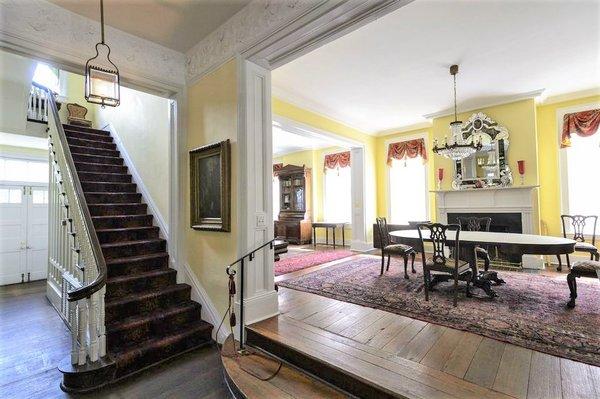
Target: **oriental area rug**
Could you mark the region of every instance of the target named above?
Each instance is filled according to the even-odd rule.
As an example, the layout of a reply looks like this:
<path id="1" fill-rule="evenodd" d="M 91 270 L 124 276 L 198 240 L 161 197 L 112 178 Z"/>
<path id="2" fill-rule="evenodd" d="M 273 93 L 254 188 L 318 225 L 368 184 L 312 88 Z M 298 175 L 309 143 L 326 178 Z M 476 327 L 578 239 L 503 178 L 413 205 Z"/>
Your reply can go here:
<path id="1" fill-rule="evenodd" d="M 551 276 L 510 271 L 499 271 L 499 276 L 506 281 L 505 285 L 492 287 L 499 296 L 490 300 L 481 289 L 473 289 L 473 297 L 466 298 L 463 282 L 460 286 L 458 307 L 452 307 L 453 286 L 451 282 L 438 284 L 430 294 L 430 300 L 425 302 L 422 271 L 420 265 L 415 264 L 418 274 L 410 274 L 410 279 L 404 279 L 400 262 L 393 262 L 389 271 L 380 276 L 380 259 L 373 257 L 358 257 L 294 278 L 279 282 L 279 286 L 312 293 L 393 313 L 481 335 L 545 353 L 600 366 L 600 282 L 596 279 L 578 278 L 578 296 L 576 308 L 570 309 L 566 308 L 569 292 L 565 275 Z"/>
<path id="2" fill-rule="evenodd" d="M 289 273 L 336 260 L 354 255 L 356 254 L 349 250 L 329 250 L 327 251 L 309 251 L 311 252 L 293 254 L 282 256 L 280 261 L 275 262 L 274 267 L 274 274 L 277 276 Z"/>

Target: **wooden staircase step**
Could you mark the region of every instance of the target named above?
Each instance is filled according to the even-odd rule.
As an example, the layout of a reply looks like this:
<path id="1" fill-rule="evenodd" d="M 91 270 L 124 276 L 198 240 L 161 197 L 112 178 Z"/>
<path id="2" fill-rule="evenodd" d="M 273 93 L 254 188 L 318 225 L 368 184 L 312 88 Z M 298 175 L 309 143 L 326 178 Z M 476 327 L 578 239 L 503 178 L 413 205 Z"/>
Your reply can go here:
<path id="1" fill-rule="evenodd" d="M 95 155 L 113 157 L 119 157 L 120 155 L 119 151 L 110 149 L 100 148 L 88 147 L 73 145 L 69 145 L 70 149 L 72 153 L 80 154 Z"/>
<path id="2" fill-rule="evenodd" d="M 147 208 L 147 204 L 141 203 L 107 203 L 97 204 L 89 203 L 88 207 L 92 216 L 99 216 L 122 215 L 139 215 L 146 214 Z"/>
<path id="3" fill-rule="evenodd" d="M 105 135 L 110 137 L 110 132 L 106 130 L 98 129 L 93 128 L 79 125 L 67 124 L 63 124 L 63 128 L 66 132 L 67 130 L 72 131 L 85 132 L 94 134 Z"/>
<path id="4" fill-rule="evenodd" d="M 191 288 L 188 284 L 176 284 L 170 286 L 150 291 L 135 293 L 109 301 L 107 299 L 105 308 L 106 314 L 106 322 L 109 324 L 116 321 L 133 315 L 150 314 L 154 311 L 167 308 L 190 300 Z"/>
<path id="5" fill-rule="evenodd" d="M 78 175 L 81 181 L 102 182 L 111 182 L 132 183 L 132 175 L 125 173 L 109 173 L 93 172 L 79 171 Z"/>
<path id="6" fill-rule="evenodd" d="M 202 320 L 198 320 L 181 331 L 169 335 L 165 337 L 150 339 L 131 349 L 113 354 L 116 364 L 116 377 L 119 378 L 130 374 L 150 365 L 160 362 L 187 351 L 198 348 L 202 346 L 212 344 L 211 335 L 213 326 Z"/>
<path id="7" fill-rule="evenodd" d="M 139 255 L 119 258 L 115 258 L 107 260 L 108 278 L 111 278 L 121 276 L 133 275 L 159 269 L 164 269 L 168 267 L 168 254 L 165 252 L 151 254 Z"/>
<path id="8" fill-rule="evenodd" d="M 108 182 L 87 181 L 80 181 L 84 192 L 102 192 L 123 193 L 127 192 L 131 193 L 135 193 L 137 190 L 137 185 L 134 183 Z"/>
<path id="9" fill-rule="evenodd" d="M 154 312 L 149 315 L 135 315 L 115 322 L 106 326 L 107 342 L 108 347 L 115 348 L 116 352 L 124 351 L 139 343 L 148 339 L 152 336 L 160 337 L 177 330 L 200 319 L 202 306 L 199 303 L 191 301 L 187 301 L 159 312 Z"/>
<path id="10" fill-rule="evenodd" d="M 87 204 L 128 204 L 141 203 L 142 198 L 140 193 L 122 192 L 124 193 L 110 192 L 84 192 Z"/>
<path id="11" fill-rule="evenodd" d="M 96 229 L 97 235 L 101 243 L 106 243 L 122 241 L 131 241 L 149 239 L 154 239 L 159 237 L 159 228 L 155 226 L 146 226 L 142 227 L 134 227 L 110 229 Z"/>
<path id="12" fill-rule="evenodd" d="M 124 162 L 122 158 L 118 157 L 107 156 L 97 155 L 92 155 L 75 153 L 71 153 L 74 162 L 100 163 L 105 164 L 120 165 L 122 166 Z"/>
<path id="13" fill-rule="evenodd" d="M 150 226 L 152 225 L 153 216 L 147 214 L 145 215 L 122 215 L 100 216 L 92 216 L 92 220 L 96 229 L 115 228 L 135 227 Z"/>
<path id="14" fill-rule="evenodd" d="M 72 138 L 76 138 L 94 141 L 99 141 L 111 143 L 113 142 L 112 136 L 108 135 L 98 134 L 72 130 L 65 130 L 65 134 L 67 138 L 71 137 Z"/>
<path id="15" fill-rule="evenodd" d="M 115 143 L 108 142 L 104 141 L 90 140 L 78 138 L 71 137 L 67 137 L 67 141 L 69 145 L 84 147 L 89 148 L 95 148 L 112 150 L 116 150 L 117 148 Z"/>
<path id="16" fill-rule="evenodd" d="M 142 240 L 121 242 L 101 244 L 101 246 L 105 259 L 121 258 L 130 256 L 163 252 L 166 250 L 166 241 L 163 239 L 150 239 L 146 240 Z"/>
<path id="17" fill-rule="evenodd" d="M 106 164 L 90 162 L 80 162 L 74 161 L 76 170 L 80 173 L 83 172 L 95 172 L 100 173 L 104 172 L 109 173 L 127 173 L 128 170 L 126 166 L 122 165 L 118 165 Z"/>
<path id="18" fill-rule="evenodd" d="M 106 300 L 108 301 L 136 293 L 155 290 L 176 284 L 176 270 L 168 268 L 164 269 L 153 270 L 143 273 L 131 275 L 112 277 L 107 280 L 107 289 Z"/>

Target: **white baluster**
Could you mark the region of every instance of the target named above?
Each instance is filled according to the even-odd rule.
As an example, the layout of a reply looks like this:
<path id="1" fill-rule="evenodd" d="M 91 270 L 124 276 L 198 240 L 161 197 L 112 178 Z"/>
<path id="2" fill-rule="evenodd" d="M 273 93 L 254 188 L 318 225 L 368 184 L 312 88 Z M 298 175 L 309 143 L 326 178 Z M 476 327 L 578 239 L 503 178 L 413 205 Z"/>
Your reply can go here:
<path id="1" fill-rule="evenodd" d="M 86 299 L 84 299 L 77 301 L 78 319 L 78 328 L 77 326 L 79 346 L 78 353 L 78 364 L 83 366 L 86 362 L 87 351 L 86 350 L 86 337 L 87 333 L 86 329 L 87 325 L 87 302 Z"/>
<path id="2" fill-rule="evenodd" d="M 79 360 L 79 350 L 77 342 L 78 342 L 78 322 L 77 302 L 70 302 L 68 305 L 69 319 L 69 323 L 71 331 L 72 342 L 71 351 L 71 364 L 78 364 Z"/>
<path id="3" fill-rule="evenodd" d="M 106 356 L 106 342 L 105 319 L 105 297 L 106 287 L 104 287 L 100 290 L 99 301 L 99 315 L 98 319 L 99 329 L 99 356 L 102 357 Z"/>
<path id="4" fill-rule="evenodd" d="M 90 360 L 93 362 L 97 361 L 99 356 L 98 326 L 98 322 L 97 318 L 98 314 L 98 291 L 88 298 L 89 315 L 89 328 L 90 346 L 89 350 Z"/>

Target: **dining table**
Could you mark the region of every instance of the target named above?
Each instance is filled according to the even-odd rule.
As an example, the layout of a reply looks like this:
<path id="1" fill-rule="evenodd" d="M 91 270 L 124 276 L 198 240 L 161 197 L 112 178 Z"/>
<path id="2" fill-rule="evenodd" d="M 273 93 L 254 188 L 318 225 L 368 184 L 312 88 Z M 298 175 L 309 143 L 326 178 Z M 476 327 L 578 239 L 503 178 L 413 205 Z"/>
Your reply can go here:
<path id="1" fill-rule="evenodd" d="M 482 272 L 478 270 L 477 262 L 476 247 L 490 247 L 495 246 L 507 253 L 522 255 L 552 255 L 559 256 L 573 253 L 576 241 L 566 238 L 531 234 L 509 233 L 478 231 L 459 231 L 459 258 L 469 263 L 472 270 L 472 282 L 473 286 L 484 290 L 489 297 L 497 296 L 491 285 L 503 283 L 502 279 L 498 277 L 497 272 Z M 421 239 L 417 229 L 410 230 L 399 230 L 390 232 L 393 242 L 410 245 L 414 248 L 420 250 L 421 246 Z M 446 242 L 449 247 L 454 245 L 457 231 L 453 230 L 446 230 Z M 421 230 L 424 242 L 431 242 L 430 230 Z M 432 282 L 431 286 L 448 279 L 438 275 Z"/>

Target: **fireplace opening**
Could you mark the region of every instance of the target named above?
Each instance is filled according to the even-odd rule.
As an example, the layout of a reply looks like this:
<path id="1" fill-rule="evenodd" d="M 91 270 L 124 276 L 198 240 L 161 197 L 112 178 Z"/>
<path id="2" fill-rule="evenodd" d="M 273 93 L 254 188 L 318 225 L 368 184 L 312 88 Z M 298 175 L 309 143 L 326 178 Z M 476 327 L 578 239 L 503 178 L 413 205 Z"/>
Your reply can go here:
<path id="1" fill-rule="evenodd" d="M 509 213 L 481 213 L 448 213 L 447 216 L 448 223 L 454 223 L 458 224 L 458 217 L 489 217 L 492 219 L 490 227 L 490 232 L 513 233 L 523 233 L 522 224 L 522 214 L 517 212 Z M 521 255 L 507 252 L 501 248 L 493 246 L 487 249 L 491 259 L 492 265 L 503 267 L 522 267 L 522 262 Z"/>

